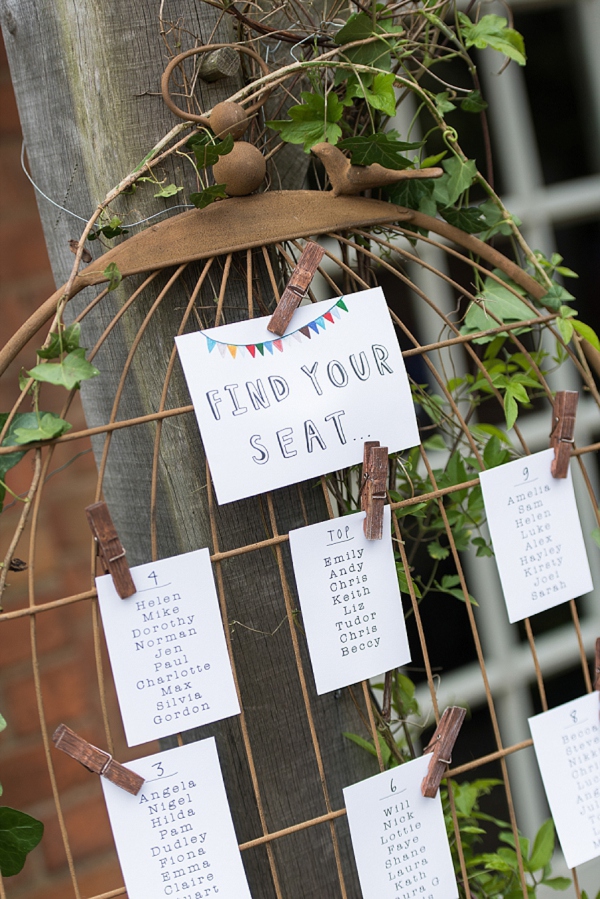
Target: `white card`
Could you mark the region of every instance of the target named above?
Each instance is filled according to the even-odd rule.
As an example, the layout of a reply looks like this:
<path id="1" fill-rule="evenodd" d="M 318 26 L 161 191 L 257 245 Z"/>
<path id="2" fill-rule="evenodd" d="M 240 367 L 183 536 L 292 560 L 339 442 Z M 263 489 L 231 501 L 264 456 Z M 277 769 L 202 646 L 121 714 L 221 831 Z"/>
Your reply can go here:
<path id="1" fill-rule="evenodd" d="M 96 583 L 105 634 L 127 741 L 131 746 L 200 726 L 240 713 L 219 607 L 208 549 L 203 549 L 134 567 L 130 570 L 138 592 L 123 601 L 118 595 L 110 575 L 97 578 Z"/>
<path id="2" fill-rule="evenodd" d="M 129 899 L 148 899 L 165 896 L 174 899 L 191 899 L 219 894 L 220 899 L 251 899 L 234 829 L 222 776 L 214 738 L 209 738 L 127 763 L 146 780 L 137 796 L 133 796 L 105 779 L 101 780 L 119 858 Z"/>
<path id="3" fill-rule="evenodd" d="M 446 832 L 440 794 L 433 798 L 424 798 L 421 793 L 421 783 L 427 772 L 431 756 L 424 756 L 343 789 L 352 842 L 364 899 L 396 899 L 400 896 L 422 896 L 426 899 L 458 899 L 459 895 Z"/>
<path id="4" fill-rule="evenodd" d="M 361 512 L 290 531 L 290 545 L 309 651 L 318 694 L 322 694 L 386 672 L 410 661 L 410 654 L 391 540 L 391 514 L 389 506 L 384 506 L 384 535 L 382 540 L 366 540 L 363 529 L 365 513 Z"/>
<path id="5" fill-rule="evenodd" d="M 593 692 L 529 719 L 535 750 L 555 826 L 568 867 L 573 868 L 600 855 L 600 744 L 599 693 Z"/>
<path id="6" fill-rule="evenodd" d="M 226 503 L 294 483 L 361 462 L 365 440 L 378 440 L 392 452 L 419 444 L 420 439 L 406 371 L 382 290 L 377 288 L 297 309 L 283 339 L 266 330 L 270 316 L 176 337 L 176 341 L 210 467 L 218 502 Z"/>
<path id="7" fill-rule="evenodd" d="M 550 467 L 555 453 L 549 449 L 480 473 L 480 477 L 489 528 L 510 622 L 513 623 L 589 592 L 593 586 L 574 494 L 570 470 L 566 479 L 552 478 Z"/>

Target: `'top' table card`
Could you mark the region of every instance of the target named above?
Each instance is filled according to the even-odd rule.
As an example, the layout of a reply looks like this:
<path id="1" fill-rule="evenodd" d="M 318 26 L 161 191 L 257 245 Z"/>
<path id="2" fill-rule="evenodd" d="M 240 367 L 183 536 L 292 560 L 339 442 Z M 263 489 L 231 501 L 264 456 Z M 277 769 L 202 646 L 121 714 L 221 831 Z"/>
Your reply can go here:
<path id="1" fill-rule="evenodd" d="M 384 509 L 384 536 L 382 540 L 366 540 L 363 529 L 365 513 L 361 512 L 290 531 L 290 546 L 312 666 L 319 695 L 383 673 L 411 661 L 391 539 L 391 509 L 388 505 Z"/>
<path id="2" fill-rule="evenodd" d="M 146 780 L 137 796 L 132 796 L 105 779 L 101 780 L 119 858 L 129 899 L 149 899 L 160 896 L 169 899 L 195 899 L 219 894 L 220 899 L 251 899 L 228 804 L 214 737 L 136 760 L 130 764 Z"/>
<path id="3" fill-rule="evenodd" d="M 458 899 L 459 895 L 446 832 L 440 794 L 433 798 L 424 798 L 421 793 L 421 783 L 426 774 L 431 757 L 424 756 L 346 788 L 344 792 L 351 837 L 364 899 L 397 899 L 404 896 L 422 897 L 426 899 Z"/>
<path id="4" fill-rule="evenodd" d="M 550 468 L 555 450 L 549 449 L 483 472 L 480 477 L 488 523 L 510 621 L 515 622 L 591 591 L 593 586 L 574 494 L 570 470 L 567 479 L 553 479 Z"/>
<path id="5" fill-rule="evenodd" d="M 134 567 L 131 572 L 137 592 L 125 600 L 119 598 L 110 575 L 99 577 L 96 581 L 103 624 L 127 741 L 132 746 L 238 714 L 240 710 L 227 649 L 208 549 L 204 549 Z"/>
<path id="6" fill-rule="evenodd" d="M 535 750 L 555 826 L 568 867 L 573 868 L 600 855 L 600 743 L 599 692 L 594 692 L 528 719 Z"/>
<path id="7" fill-rule="evenodd" d="M 409 382 L 383 293 L 379 287 L 297 309 L 285 335 L 277 339 L 267 328 L 269 316 L 176 337 L 176 342 L 209 462 L 218 502 L 226 503 L 294 483 L 363 461 L 363 442 L 376 439 L 394 452 L 420 443 Z"/>

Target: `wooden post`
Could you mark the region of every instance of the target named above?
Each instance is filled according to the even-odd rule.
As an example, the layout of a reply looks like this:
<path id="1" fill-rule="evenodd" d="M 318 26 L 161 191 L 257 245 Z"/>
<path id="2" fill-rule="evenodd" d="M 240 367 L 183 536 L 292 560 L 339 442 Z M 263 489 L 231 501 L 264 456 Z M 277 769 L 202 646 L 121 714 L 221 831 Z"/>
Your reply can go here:
<path id="1" fill-rule="evenodd" d="M 179 123 L 156 94 L 167 58 L 162 32 L 169 30 L 154 17 L 159 7 L 142 0 L 105 0 L 101 3 L 40 4 L 34 0 L 20 0 L 2 20 L 32 178 L 46 194 L 79 215 L 88 216 L 111 189 L 144 158 L 151 147 Z M 259 783 L 265 826 L 271 833 L 327 809 L 287 626 L 282 627 L 271 637 L 258 637 L 255 630 L 236 627 L 232 640 L 242 699 L 249 706 L 244 720 Z M 159 458 L 156 527 L 159 558 L 214 545 L 208 503 L 205 461 L 194 415 L 163 421 Z M 112 438 L 102 489 L 131 566 L 151 560 L 150 494 L 156 423 L 119 430 Z M 174 340 L 196 271 L 189 267 L 186 286 L 159 307 L 145 331 L 128 373 L 118 408 L 119 420 L 156 412 Z M 286 616 L 276 552 L 258 552 L 229 560 L 220 570 L 229 620 L 263 622 L 265 632 Z M 339 894 L 336 860 L 328 825 L 301 830 L 273 846 L 281 894 L 290 899 Z M 338 697 L 332 693 L 318 699 L 318 736 L 332 808 L 340 807 L 343 787 L 376 772 L 367 753 L 349 752 L 343 732 L 355 729 L 355 711 L 346 690 Z M 239 715 L 186 735 L 185 741 L 215 735 L 238 838 L 241 843 L 263 835 Z M 94 360 L 102 375 L 83 385 L 82 398 L 89 427 L 108 422 L 128 351 L 144 323 L 147 304 L 132 304 Z M 213 35 L 219 14 L 209 4 L 180 0 L 164 6 L 170 22 L 185 22 L 185 30 L 168 32 L 174 54 L 201 40 L 228 41 L 226 15 Z M 156 200 L 151 186 L 144 183 L 114 206 L 124 222 L 136 222 L 189 196 L 196 186 L 186 161 L 175 155 L 161 168 L 160 177 L 187 189 L 172 201 Z M 253 543 L 265 531 L 260 502 L 250 500 L 221 507 L 215 511 L 221 549 Z M 67 241 L 80 235 L 83 223 L 39 199 L 49 254 L 58 284 L 67 281 L 73 260 Z M 324 499 L 311 485 L 278 490 L 273 493 L 274 515 L 281 533 L 304 524 L 304 511 L 312 522 L 328 517 Z M 276 897 L 267 844 L 243 855 L 252 894 L 267 899 Z M 83 320 L 82 345 L 92 347 L 125 300 L 125 288 L 117 288 Z M 211 85 L 200 82 L 195 89 L 202 112 L 228 98 L 236 81 L 220 80 Z M 231 278 L 225 301 L 230 321 L 248 317 L 245 279 Z M 177 366 L 169 388 L 169 406 L 189 404 L 189 394 Z M 253 272 L 263 296 L 273 295 L 260 251 L 253 255 Z M 300 146 L 297 182 L 288 154 L 285 187 L 300 189 L 306 160 Z M 90 296 L 80 296 L 66 306 L 68 322 L 89 303 Z M 337 827 L 341 858 L 350 857 L 349 838 Z M 197 306 L 213 306 L 214 288 L 207 283 Z M 359 895 L 350 864 L 345 869 L 348 895 Z M 215 261 L 211 275 L 219 284 L 224 260 Z M 92 440 L 97 460 L 102 458 L 104 437 Z M 298 859 L 315 859 L 299 873 Z M 89 246 L 95 257 L 102 251 L 98 240 Z M 163 747 L 176 745 L 176 738 L 162 742 Z M 316 697 L 308 674 L 311 702 Z"/>

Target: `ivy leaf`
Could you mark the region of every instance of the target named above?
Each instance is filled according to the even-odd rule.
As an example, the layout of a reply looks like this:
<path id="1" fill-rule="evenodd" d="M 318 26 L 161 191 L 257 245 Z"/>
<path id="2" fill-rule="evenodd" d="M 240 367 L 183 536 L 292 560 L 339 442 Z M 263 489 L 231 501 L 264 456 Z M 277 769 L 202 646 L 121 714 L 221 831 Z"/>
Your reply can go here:
<path id="1" fill-rule="evenodd" d="M 486 241 L 494 235 L 499 233 L 506 236 L 510 236 L 512 232 L 511 222 L 518 226 L 522 223 L 515 215 L 511 216 L 509 220 L 505 218 L 501 209 L 495 204 L 493 200 L 489 199 L 482 203 L 479 207 L 480 212 L 486 228 L 485 233 L 481 235 L 483 240 Z"/>
<path id="2" fill-rule="evenodd" d="M 372 37 L 377 34 L 382 34 L 381 40 L 372 42 L 363 46 L 340 51 L 340 56 L 347 59 L 351 64 L 371 66 L 389 71 L 391 67 L 391 55 L 390 50 L 398 46 L 398 40 L 382 36 L 389 35 L 400 34 L 403 30 L 401 26 L 395 26 L 390 22 L 379 21 L 374 30 L 371 16 L 361 12 L 350 16 L 344 27 L 339 30 L 335 37 L 335 42 L 342 46 L 346 44 Z M 335 75 L 334 84 L 338 85 L 344 81 L 353 70 L 338 68 Z M 370 85 L 372 80 L 369 75 L 361 74 L 361 81 Z"/>
<path id="3" fill-rule="evenodd" d="M 462 589 L 458 586 L 460 583 L 460 578 L 456 576 L 447 575 L 442 578 L 441 582 L 435 581 L 433 586 L 440 592 L 451 596 L 465 603 L 465 597 Z M 470 604 L 476 606 L 478 605 L 472 594 L 468 594 Z"/>
<path id="4" fill-rule="evenodd" d="M 215 165 L 220 157 L 228 154 L 233 150 L 234 142 L 232 135 L 227 135 L 222 141 L 205 131 L 194 134 L 190 137 L 186 144 L 187 148 L 193 151 L 199 168 L 202 169 Z"/>
<path id="5" fill-rule="evenodd" d="M 600 351 L 600 341 L 597 334 L 591 327 L 580 321 L 575 319 L 571 319 L 572 325 L 574 329 L 578 334 L 589 342 L 596 350 Z"/>
<path id="6" fill-rule="evenodd" d="M 491 548 L 483 538 L 477 537 L 472 540 L 473 545 L 477 547 L 476 556 L 479 557 L 493 557 L 494 554 Z"/>
<path id="7" fill-rule="evenodd" d="M 433 559 L 440 560 L 446 559 L 450 555 L 450 551 L 448 547 L 444 547 L 439 543 L 440 542 L 436 540 L 427 544 L 427 549 L 429 554 Z"/>
<path id="8" fill-rule="evenodd" d="M 486 469 L 494 468 L 507 462 L 510 457 L 510 453 L 506 449 L 502 447 L 499 438 L 494 434 L 488 441 L 483 452 L 483 458 Z"/>
<path id="9" fill-rule="evenodd" d="M 447 150 L 442 152 L 434 155 L 429 156 L 425 158 L 420 161 L 420 168 L 425 168 L 437 166 L 440 161 L 447 155 Z"/>
<path id="10" fill-rule="evenodd" d="M 2 714 L 0 714 L 0 732 L 4 730 L 7 726 L 7 723 Z"/>
<path id="11" fill-rule="evenodd" d="M 543 885 L 555 890 L 565 890 L 572 886 L 572 881 L 568 878 L 558 876 L 556 877 L 542 880 Z M 583 899 L 585 893 L 582 893 L 582 899 Z"/>
<path id="12" fill-rule="evenodd" d="M 477 173 L 475 160 L 469 160 L 464 162 L 456 156 L 442 161 L 442 165 L 446 174 L 434 181 L 433 197 L 441 207 L 452 206 L 463 192 L 470 187 Z"/>
<path id="13" fill-rule="evenodd" d="M 350 151 L 352 163 L 356 165 L 368 165 L 376 162 L 389 169 L 400 170 L 413 166 L 413 161 L 401 155 L 401 151 L 416 149 L 422 146 L 424 142 L 406 142 L 397 140 L 386 133 L 379 132 L 371 135 L 346 138 L 338 143 L 339 149 Z"/>
<path id="14" fill-rule="evenodd" d="M 460 790 L 455 789 L 457 785 L 453 784 L 453 791 L 455 804 L 458 811 L 466 817 L 470 817 L 479 794 L 476 784 L 467 782 L 460 785 Z"/>
<path id="15" fill-rule="evenodd" d="M 122 220 L 117 216 L 113 216 L 108 224 L 99 228 L 95 232 L 91 232 L 88 236 L 88 240 L 93 240 L 98 239 L 102 235 L 109 239 L 128 233 L 128 229 L 121 228 Z"/>
<path id="16" fill-rule="evenodd" d="M 111 263 L 104 269 L 103 274 L 107 279 L 109 283 L 107 288 L 108 292 L 115 290 L 121 282 L 122 276 L 115 262 Z"/>
<path id="17" fill-rule="evenodd" d="M 464 462 L 459 452 L 455 451 L 451 456 L 447 463 L 446 468 L 443 474 L 439 479 L 439 485 L 444 487 L 449 486 L 455 486 L 463 483 L 468 480 L 468 477 Z"/>
<path id="18" fill-rule="evenodd" d="M 493 49 L 516 61 L 520 65 L 525 65 L 526 59 L 524 43 L 522 35 L 514 29 L 507 27 L 507 18 L 495 15 L 485 15 L 476 23 L 472 23 L 464 13 L 458 12 L 459 26 L 467 48 L 474 47 L 478 49 L 483 49 L 489 46 Z"/>
<path id="19" fill-rule="evenodd" d="M 485 222 L 479 207 L 463 207 L 458 209 L 454 207 L 444 207 L 439 210 L 443 218 L 450 224 L 470 234 L 479 233 L 485 226 Z"/>
<path id="20" fill-rule="evenodd" d="M 4 877 L 17 875 L 23 868 L 27 854 L 38 845 L 43 835 L 44 825 L 32 817 L 24 813 L 8 807 L 0 807 L 0 871 Z"/>
<path id="21" fill-rule="evenodd" d="M 427 439 L 423 444 L 424 448 L 428 450 L 436 450 L 445 451 L 447 447 L 446 448 L 446 443 L 442 435 L 438 433 Z"/>
<path id="22" fill-rule="evenodd" d="M 548 819 L 541 826 L 535 838 L 534 843 L 529 861 L 530 870 L 534 872 L 545 867 L 551 860 L 554 850 L 555 841 L 554 830 L 554 824 L 552 819 Z"/>
<path id="23" fill-rule="evenodd" d="M 518 406 L 513 393 L 511 389 L 507 387 L 504 398 L 504 407 L 507 429 L 510 430 L 514 425 L 518 416 Z"/>
<path id="24" fill-rule="evenodd" d="M 352 733 L 344 732 L 343 736 L 350 740 L 375 757 L 377 755 L 376 750 L 373 744 L 358 735 Z"/>
<path id="25" fill-rule="evenodd" d="M 554 282 L 553 283 L 550 289 L 538 302 L 553 311 L 558 311 L 563 303 L 574 301 L 575 297 L 561 285 Z"/>
<path id="26" fill-rule="evenodd" d="M 437 109 L 441 116 L 452 111 L 456 108 L 453 102 L 449 100 L 449 91 L 445 91 L 438 94 L 433 98 Z"/>
<path id="27" fill-rule="evenodd" d="M 174 184 L 169 184 L 164 187 L 161 187 L 158 192 L 154 194 L 154 198 L 167 198 L 175 195 L 179 192 L 183 190 L 183 187 L 179 187 Z"/>
<path id="28" fill-rule="evenodd" d="M 396 99 L 393 86 L 395 78 L 394 74 L 390 72 L 386 74 L 382 73 L 377 74 L 373 79 L 372 85 L 369 89 L 366 85 L 358 85 L 354 90 L 354 96 L 363 97 L 373 109 L 383 112 L 386 116 L 394 116 L 396 111 Z"/>
<path id="29" fill-rule="evenodd" d="M 496 327 L 501 323 L 512 323 L 531 318 L 531 311 L 512 291 L 487 276 L 484 283 L 484 289 L 480 295 L 477 303 L 472 302 L 467 311 L 461 333 L 468 334 Z M 481 344 L 491 342 L 496 335 L 474 338 L 473 342 Z M 524 290 L 511 282 L 510 286 L 520 295 L 524 295 Z M 511 333 L 521 333 L 528 330 L 519 328 Z"/>
<path id="30" fill-rule="evenodd" d="M 336 33 L 335 42 L 340 45 L 366 39 L 373 35 L 373 29 L 371 17 L 363 13 L 359 13 L 350 16 L 344 26 Z"/>
<path id="31" fill-rule="evenodd" d="M 574 329 L 572 320 L 560 318 L 556 320 L 556 325 L 559 332 L 565 344 L 567 344 L 571 341 Z"/>
<path id="32" fill-rule="evenodd" d="M 474 113 L 480 112 L 486 109 L 489 105 L 483 99 L 479 90 L 474 90 L 464 97 L 460 104 L 463 111 Z"/>
<path id="33" fill-rule="evenodd" d="M 410 591 L 407 576 L 401 563 L 396 563 L 396 569 L 400 591 L 406 594 L 410 594 Z M 413 587 L 416 598 L 421 598 L 421 592 L 417 583 L 413 579 Z M 600 528 L 598 530 L 600 534 Z"/>
<path id="34" fill-rule="evenodd" d="M 54 413 L 49 412 L 45 413 L 27 413 L 33 416 L 35 420 L 31 427 L 21 426 L 15 428 L 14 435 L 14 443 L 20 445 L 45 440 L 53 439 L 60 436 L 67 431 L 71 429 L 71 424 L 60 418 Z"/>
<path id="35" fill-rule="evenodd" d="M 70 353 L 59 363 L 49 363 L 36 366 L 27 373 L 36 380 L 64 387 L 68 390 L 78 387 L 81 381 L 91 379 L 101 373 L 89 362 L 85 358 L 85 348 L 78 348 Z"/>
<path id="36" fill-rule="evenodd" d="M 375 747 L 371 742 L 366 740 L 358 735 L 346 732 L 342 734 L 350 740 L 368 752 L 372 755 L 377 756 L 377 753 Z M 391 751 L 380 734 L 378 734 L 382 759 L 386 768 L 390 760 Z"/>
<path id="37" fill-rule="evenodd" d="M 279 132 L 282 140 L 294 144 L 303 144 L 304 151 L 308 153 L 311 147 L 318 143 L 326 141 L 335 145 L 343 133 L 338 123 L 342 116 L 344 108 L 335 93 L 331 92 L 327 95 L 327 102 L 324 96 L 307 92 L 302 92 L 303 104 L 294 106 L 289 109 L 289 114 L 291 121 L 281 120 L 270 121 L 265 124 Z"/>
<path id="38" fill-rule="evenodd" d="M 40 348 L 37 352 L 38 357 L 48 359 L 58 358 L 63 352 L 68 353 L 79 348 L 81 326 L 77 321 L 60 332 L 56 332 L 51 335 L 51 340 L 49 344 L 46 348 Z"/>
<path id="39" fill-rule="evenodd" d="M 434 185 L 433 180 L 405 180 L 384 191 L 385 194 L 390 202 L 407 208 L 414 209 L 429 215 L 435 216 L 437 208 L 433 195 Z"/>
<path id="40" fill-rule="evenodd" d="M 471 427 L 473 435 L 477 439 L 483 440 L 482 435 L 488 436 L 496 436 L 501 443 L 505 443 L 508 447 L 512 447 L 512 443 L 505 433 L 496 426 L 487 424 L 478 424 Z"/>
<path id="41" fill-rule="evenodd" d="M 595 529 L 591 532 L 591 536 L 595 543 L 600 547 L 600 527 Z"/>
<path id="42" fill-rule="evenodd" d="M 37 413 L 33 412 L 27 413 L 17 413 L 13 418 L 2 443 L 3 446 L 15 446 L 26 441 L 19 440 L 16 435 L 17 430 L 28 429 L 37 429 L 39 421 Z M 8 471 L 16 465 L 24 455 L 24 451 L 19 451 L 0 456 L 0 481 L 4 481 Z M 0 430 L 3 428 L 8 418 L 8 413 L 0 413 Z M 2 486 L 0 492 L 0 512 L 2 509 L 2 503 L 4 496 L 4 487 Z"/>
<path id="43" fill-rule="evenodd" d="M 195 192 L 190 194 L 190 200 L 197 208 L 202 209 L 209 205 L 218 199 L 226 198 L 226 184 L 215 184 L 204 189 L 200 192 Z"/>

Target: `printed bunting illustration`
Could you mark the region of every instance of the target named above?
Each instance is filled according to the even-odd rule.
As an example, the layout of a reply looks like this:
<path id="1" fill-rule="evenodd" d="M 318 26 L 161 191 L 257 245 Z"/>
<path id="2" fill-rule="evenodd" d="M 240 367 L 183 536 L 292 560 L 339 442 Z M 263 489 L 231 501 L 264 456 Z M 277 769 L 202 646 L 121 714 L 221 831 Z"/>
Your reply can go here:
<path id="1" fill-rule="evenodd" d="M 304 338 L 309 339 L 325 330 L 328 323 L 334 325 L 341 315 L 340 311 L 349 312 L 343 297 L 341 298 L 329 310 L 304 326 L 293 331 L 279 338 L 258 343 L 243 344 L 227 343 L 215 339 L 204 332 L 199 332 L 204 335 L 210 353 L 217 347 L 222 357 L 228 352 L 234 360 L 238 355 L 248 354 L 251 358 L 259 358 L 267 353 L 274 354 L 274 348 L 280 352 L 284 352 L 284 342 L 292 338 L 299 342 Z"/>

